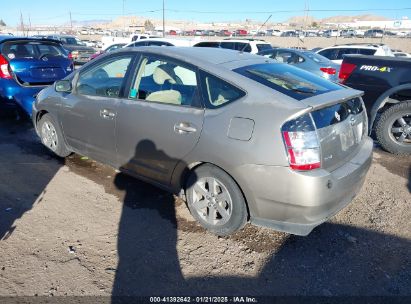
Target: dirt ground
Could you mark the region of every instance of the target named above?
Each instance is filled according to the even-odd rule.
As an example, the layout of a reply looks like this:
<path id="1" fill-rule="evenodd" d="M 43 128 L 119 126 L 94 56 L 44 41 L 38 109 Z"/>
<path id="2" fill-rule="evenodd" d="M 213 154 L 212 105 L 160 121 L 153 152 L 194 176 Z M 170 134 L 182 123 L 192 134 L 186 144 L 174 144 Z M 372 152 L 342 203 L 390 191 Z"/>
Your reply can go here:
<path id="1" fill-rule="evenodd" d="M 230 237 L 217 237 L 205 231 L 194 222 L 184 203 L 170 194 L 87 159 L 74 155 L 64 160 L 57 159 L 40 144 L 30 124 L 1 119 L 0 127 L 0 296 L 35 296 L 88 295 L 110 296 L 125 295 L 308 295 L 411 295 L 411 158 L 392 156 L 376 148 L 373 163 L 362 191 L 350 205 L 328 222 L 318 227 L 308 237 L 299 237 L 247 225 L 245 229 Z"/>

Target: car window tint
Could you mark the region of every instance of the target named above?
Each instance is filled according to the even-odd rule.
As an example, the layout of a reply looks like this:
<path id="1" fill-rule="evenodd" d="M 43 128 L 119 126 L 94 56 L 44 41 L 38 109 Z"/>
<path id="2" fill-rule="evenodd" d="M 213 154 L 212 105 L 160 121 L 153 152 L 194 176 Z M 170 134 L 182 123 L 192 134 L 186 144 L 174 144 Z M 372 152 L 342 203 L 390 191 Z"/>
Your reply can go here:
<path id="1" fill-rule="evenodd" d="M 342 89 L 342 86 L 339 85 L 326 80 L 320 77 L 293 66 L 275 63 L 259 64 L 244 67 L 234 70 L 236 72 L 244 76 L 293 98 L 300 100 L 336 90 Z"/>
<path id="2" fill-rule="evenodd" d="M 376 50 L 374 49 L 359 49 L 359 53 L 363 55 L 374 55 L 376 52 Z"/>
<path id="3" fill-rule="evenodd" d="M 275 59 L 279 62 L 290 64 L 297 64 L 303 62 L 304 62 L 304 58 L 303 58 L 295 53 L 290 51 L 278 51 L 276 57 L 273 59 Z"/>
<path id="4" fill-rule="evenodd" d="M 109 97 L 119 97 L 120 91 L 123 84 L 124 78 L 133 56 L 127 56 L 115 57 L 105 61 L 102 63 L 80 74 L 79 79 L 76 86 L 78 94 L 87 95 Z"/>
<path id="5" fill-rule="evenodd" d="M 245 96 L 245 92 L 219 78 L 203 72 L 201 76 L 202 78 L 202 83 L 205 90 L 205 98 L 207 107 L 215 108 L 234 101 L 244 96 Z"/>
<path id="6" fill-rule="evenodd" d="M 327 49 L 319 52 L 318 53 L 323 56 L 329 59 L 330 60 L 336 60 L 338 55 L 339 50 L 337 49 Z"/>
<path id="7" fill-rule="evenodd" d="M 39 52 L 39 56 L 62 56 L 63 54 L 63 53 L 62 49 L 54 45 L 48 44 L 41 44 L 37 45 Z"/>
<path id="8" fill-rule="evenodd" d="M 134 83 L 128 97 L 132 99 L 137 99 L 144 100 L 148 102 L 154 102 L 178 105 L 193 106 L 198 107 L 200 104 L 197 78 L 195 70 L 184 65 L 181 65 L 167 60 L 150 57 L 144 57 L 141 62 L 140 67 L 137 72 Z"/>
<path id="9" fill-rule="evenodd" d="M 220 47 L 220 43 L 218 42 L 203 42 L 199 43 L 193 46 L 198 47 L 211 47 L 218 48 Z"/>
<path id="10" fill-rule="evenodd" d="M 358 53 L 358 49 L 356 48 L 341 48 L 338 53 L 337 58 L 338 60 L 342 60 L 345 55 L 359 54 Z"/>
<path id="11" fill-rule="evenodd" d="M 273 47 L 269 44 L 256 44 L 257 48 L 259 52 L 265 50 L 271 49 Z"/>
<path id="12" fill-rule="evenodd" d="M 33 45 L 26 42 L 15 42 L 13 43 L 6 43 L 3 48 L 2 51 L 3 55 L 7 56 L 10 60 L 14 59 L 27 58 L 33 58 L 37 57 L 36 55 L 36 51 Z"/>

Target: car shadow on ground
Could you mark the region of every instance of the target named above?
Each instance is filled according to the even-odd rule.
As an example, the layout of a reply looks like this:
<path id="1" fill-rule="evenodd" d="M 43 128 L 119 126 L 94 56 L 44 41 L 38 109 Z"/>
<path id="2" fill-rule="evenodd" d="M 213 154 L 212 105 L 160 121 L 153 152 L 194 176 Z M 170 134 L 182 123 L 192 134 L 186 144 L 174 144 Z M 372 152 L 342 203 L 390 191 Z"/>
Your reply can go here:
<path id="1" fill-rule="evenodd" d="M 46 187 L 57 171 L 63 165 L 62 161 L 55 158 L 40 142 L 34 134 L 35 132 L 30 121 L 24 120 L 16 120 L 14 115 L 8 116 L 3 115 L 0 119 L 0 240 L 5 240 L 12 234 L 16 227 L 16 221 L 24 215 L 27 211 L 31 210 L 36 202 L 41 204 L 41 198 L 47 190 Z"/>
<path id="2" fill-rule="evenodd" d="M 178 240 L 178 220 L 176 216 L 173 196 L 152 186 L 120 173 L 115 177 L 115 186 L 125 192 L 118 234 L 118 254 L 119 260 L 112 292 L 112 303 L 131 303 L 133 296 L 153 296 L 200 295 L 204 296 L 266 295 L 313 295 L 320 296 L 343 295 L 411 295 L 411 240 L 344 224 L 326 223 L 317 228 L 308 237 L 289 236 L 279 248 L 272 248 L 273 253 L 256 277 L 216 276 L 185 277 L 182 272 L 176 247 Z M 147 213 L 140 211 L 148 208 L 150 219 L 146 219 Z M 167 157 L 163 151 L 151 151 L 157 155 L 162 154 Z"/>

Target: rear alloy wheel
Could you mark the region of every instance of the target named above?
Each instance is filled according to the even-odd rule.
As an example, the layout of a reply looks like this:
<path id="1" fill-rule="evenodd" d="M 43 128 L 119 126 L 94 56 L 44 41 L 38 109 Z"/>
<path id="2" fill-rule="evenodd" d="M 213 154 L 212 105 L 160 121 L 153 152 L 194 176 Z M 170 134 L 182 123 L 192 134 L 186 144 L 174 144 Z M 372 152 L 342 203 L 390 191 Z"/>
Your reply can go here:
<path id="1" fill-rule="evenodd" d="M 57 155 L 61 157 L 66 157 L 72 153 L 68 150 L 66 146 L 61 132 L 58 125 L 51 116 L 50 114 L 43 115 L 38 123 L 38 129 L 42 143 L 49 149 Z"/>
<path id="2" fill-rule="evenodd" d="M 386 151 L 396 154 L 411 154 L 411 101 L 404 102 L 401 102 L 392 106 L 384 112 L 382 114 L 376 125 L 376 134 L 378 141 Z"/>
<path id="3" fill-rule="evenodd" d="M 247 211 L 245 201 L 242 193 L 238 186 L 235 182 L 228 174 L 216 167 L 211 165 L 203 165 L 194 170 L 189 178 L 186 193 L 188 202 L 188 206 L 193 217 L 206 229 L 218 235 L 228 235 L 242 228 L 245 224 L 247 220 Z"/>

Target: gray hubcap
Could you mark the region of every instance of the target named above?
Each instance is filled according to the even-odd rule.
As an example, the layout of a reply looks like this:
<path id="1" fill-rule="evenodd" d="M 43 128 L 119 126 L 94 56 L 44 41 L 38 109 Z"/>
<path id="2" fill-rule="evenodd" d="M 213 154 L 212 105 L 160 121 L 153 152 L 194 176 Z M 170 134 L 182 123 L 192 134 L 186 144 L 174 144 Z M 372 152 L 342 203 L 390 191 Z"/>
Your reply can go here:
<path id="1" fill-rule="evenodd" d="M 407 113 L 405 114 L 395 118 L 391 125 L 390 131 L 390 135 L 398 144 L 403 145 L 410 145 L 411 143 L 411 113 Z"/>
<path id="2" fill-rule="evenodd" d="M 192 188 L 192 195 L 193 199 L 192 206 L 199 216 L 209 224 L 214 225 L 223 225 L 228 222 L 232 214 L 232 199 L 227 189 L 222 182 L 215 178 L 208 177 L 198 179 L 194 186 Z"/>
<path id="3" fill-rule="evenodd" d="M 54 126 L 51 122 L 47 121 L 45 121 L 42 126 L 41 133 L 42 143 L 53 151 L 55 151 L 57 148 L 58 143 L 58 139 L 55 127 Z"/>

